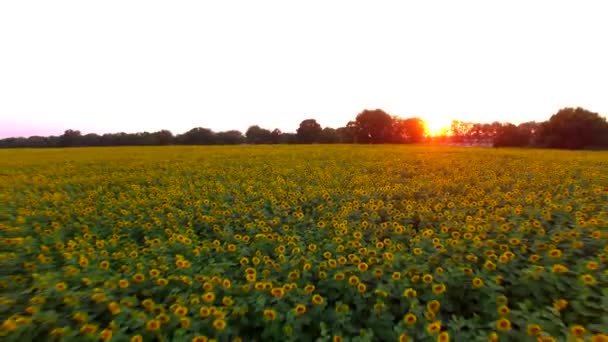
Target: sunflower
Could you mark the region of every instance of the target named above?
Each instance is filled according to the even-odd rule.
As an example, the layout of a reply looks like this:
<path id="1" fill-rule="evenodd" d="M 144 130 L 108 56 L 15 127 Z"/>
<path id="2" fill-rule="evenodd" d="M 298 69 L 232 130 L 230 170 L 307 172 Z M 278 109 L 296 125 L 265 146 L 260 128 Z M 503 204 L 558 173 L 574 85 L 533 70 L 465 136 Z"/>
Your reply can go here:
<path id="1" fill-rule="evenodd" d="M 408 288 L 404 290 L 403 295 L 408 298 L 415 298 L 417 295 L 417 291 L 411 288 Z"/>
<path id="2" fill-rule="evenodd" d="M 506 315 L 510 313 L 510 309 L 507 306 L 503 305 L 499 307 L 498 306 L 497 312 L 502 315 Z"/>
<path id="3" fill-rule="evenodd" d="M 584 284 L 588 285 L 592 285 L 596 284 L 596 280 L 592 275 L 588 274 L 584 274 L 579 278 L 582 280 Z"/>
<path id="4" fill-rule="evenodd" d="M 441 329 L 442 326 L 441 321 L 434 321 L 436 322 L 429 323 L 426 328 L 426 330 L 429 335 L 433 335 L 439 333 Z"/>
<path id="5" fill-rule="evenodd" d="M 226 326 L 226 324 L 225 320 L 221 319 L 215 319 L 212 324 L 214 329 L 220 331 L 224 330 Z"/>
<path id="6" fill-rule="evenodd" d="M 302 304 L 297 304 L 294 309 L 294 313 L 297 315 L 302 315 L 306 313 L 306 306 Z"/>
<path id="7" fill-rule="evenodd" d="M 312 296 L 312 302 L 317 305 L 320 305 L 324 303 L 324 301 L 323 297 L 317 294 L 316 294 Z"/>
<path id="8" fill-rule="evenodd" d="M 215 294 L 212 292 L 207 292 L 201 296 L 201 299 L 205 302 L 210 303 L 214 301 L 215 299 Z"/>
<path id="9" fill-rule="evenodd" d="M 568 272 L 569 269 L 565 266 L 561 264 L 556 264 L 552 266 L 552 272 L 555 273 L 564 273 Z"/>
<path id="10" fill-rule="evenodd" d="M 112 315 L 116 315 L 120 313 L 121 311 L 119 303 L 115 302 L 110 302 L 107 306 L 108 310 L 110 311 Z"/>
<path id="11" fill-rule="evenodd" d="M 111 340 L 113 335 L 112 330 L 108 329 L 105 329 L 101 331 L 99 336 L 102 341 L 107 341 Z"/>
<path id="12" fill-rule="evenodd" d="M 199 310 L 199 316 L 203 318 L 209 317 L 211 315 L 211 311 L 209 307 L 205 306 L 202 306 Z"/>
<path id="13" fill-rule="evenodd" d="M 180 306 L 174 310 L 175 315 L 179 317 L 185 317 L 188 313 L 188 309 L 186 307 Z"/>
<path id="14" fill-rule="evenodd" d="M 155 331 L 159 330 L 161 326 L 161 322 L 159 320 L 153 319 L 154 320 L 149 320 L 146 324 L 146 330 L 151 331 Z"/>
<path id="15" fill-rule="evenodd" d="M 599 333 L 598 334 L 594 334 L 591 338 L 591 342 L 608 342 L 608 336 L 607 334 Z"/>
<path id="16" fill-rule="evenodd" d="M 84 324 L 80 329 L 80 333 L 84 335 L 89 334 L 94 334 L 97 330 L 97 325 L 91 324 Z"/>
<path id="17" fill-rule="evenodd" d="M 484 268 L 488 270 L 492 271 L 496 269 L 496 264 L 495 264 L 491 261 L 487 260 L 484 264 Z"/>
<path id="18" fill-rule="evenodd" d="M 431 300 L 428 304 L 427 302 L 427 310 L 432 311 L 430 312 L 437 313 L 440 309 L 441 305 L 439 301 L 435 300 Z"/>
<path id="19" fill-rule="evenodd" d="M 450 338 L 449 333 L 446 331 L 444 331 L 440 333 L 437 338 L 437 342 L 449 342 Z"/>
<path id="20" fill-rule="evenodd" d="M 567 301 L 564 299 L 558 299 L 553 302 L 553 306 L 556 310 L 561 311 L 565 309 L 568 305 L 568 301 Z"/>
<path id="21" fill-rule="evenodd" d="M 285 290 L 282 288 L 273 288 L 271 291 L 272 296 L 276 298 L 282 298 L 285 294 Z"/>
<path id="22" fill-rule="evenodd" d="M 476 288 L 480 288 L 484 286 L 484 283 L 482 279 L 478 277 L 475 277 L 472 281 L 472 285 Z"/>
<path id="23" fill-rule="evenodd" d="M 434 284 L 432 287 L 432 292 L 435 294 L 441 294 L 445 292 L 446 290 L 446 286 L 443 284 Z"/>
<path id="24" fill-rule="evenodd" d="M 145 279 L 145 275 L 141 273 L 136 273 L 132 278 L 134 282 L 139 283 L 143 282 Z"/>
<path id="25" fill-rule="evenodd" d="M 584 336 L 586 332 L 586 330 L 583 326 L 579 325 L 575 325 L 570 328 L 570 330 L 571 334 L 576 337 L 580 337 L 579 338 Z"/>
<path id="26" fill-rule="evenodd" d="M 497 329 L 503 331 L 507 331 L 511 330 L 511 323 L 508 319 L 504 318 L 500 318 L 496 323 Z"/>
<path id="27" fill-rule="evenodd" d="M 527 331 L 528 335 L 533 336 L 537 336 L 542 332 L 542 328 L 537 324 L 529 324 L 527 327 Z"/>
<path id="28" fill-rule="evenodd" d="M 190 328 L 191 324 L 191 322 L 189 318 L 187 317 L 181 317 L 179 320 L 180 327 L 186 329 Z"/>
<path id="29" fill-rule="evenodd" d="M 411 313 L 407 313 L 404 317 L 403 319 L 404 323 L 408 325 L 412 325 L 416 323 L 417 322 L 417 318 L 415 314 Z"/>
<path id="30" fill-rule="evenodd" d="M 265 309 L 263 312 L 263 314 L 264 318 L 268 320 L 273 321 L 277 318 L 277 313 L 275 310 L 271 309 Z"/>

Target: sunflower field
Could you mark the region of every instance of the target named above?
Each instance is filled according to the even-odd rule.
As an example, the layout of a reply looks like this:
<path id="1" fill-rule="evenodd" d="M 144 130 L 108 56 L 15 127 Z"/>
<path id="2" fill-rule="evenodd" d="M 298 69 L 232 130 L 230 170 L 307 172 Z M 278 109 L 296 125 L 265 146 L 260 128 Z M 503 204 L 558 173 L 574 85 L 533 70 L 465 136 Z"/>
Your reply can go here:
<path id="1" fill-rule="evenodd" d="M 608 341 L 608 153 L 415 146 L 314 146 L 161 147 L 0 150 L 0 337 L 1 341 L 535 341 Z"/>

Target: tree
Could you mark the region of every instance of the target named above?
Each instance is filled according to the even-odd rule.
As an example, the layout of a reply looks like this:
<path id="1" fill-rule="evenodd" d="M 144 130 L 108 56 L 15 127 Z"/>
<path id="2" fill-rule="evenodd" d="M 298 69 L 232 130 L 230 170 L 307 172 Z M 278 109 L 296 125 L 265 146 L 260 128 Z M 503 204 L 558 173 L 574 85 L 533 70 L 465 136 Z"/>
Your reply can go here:
<path id="1" fill-rule="evenodd" d="M 315 119 L 306 119 L 301 122 L 296 132 L 297 138 L 300 143 L 306 143 L 310 144 L 311 143 L 318 142 L 322 132 L 321 126 L 317 123 Z"/>
<path id="2" fill-rule="evenodd" d="M 357 141 L 357 125 L 355 121 L 349 121 L 345 127 L 341 127 L 336 130 L 336 133 L 338 137 L 338 142 L 343 144 L 347 144 L 356 143 Z"/>
<path id="3" fill-rule="evenodd" d="M 521 128 L 510 123 L 508 123 L 501 126 L 494 138 L 493 146 L 498 147 L 522 147 L 529 146 L 531 141 L 531 136 L 529 132 L 525 128 Z"/>
<path id="4" fill-rule="evenodd" d="M 399 143 L 419 143 L 423 141 L 425 137 L 425 130 L 426 132 L 425 124 L 423 120 L 419 118 L 409 118 L 405 119 L 395 118 L 393 119 L 394 123 L 394 142 Z"/>
<path id="5" fill-rule="evenodd" d="M 456 120 L 453 120 L 450 128 L 451 140 L 457 142 L 463 142 L 468 139 L 471 135 L 470 133 L 474 127 L 474 124 Z"/>
<path id="6" fill-rule="evenodd" d="M 235 130 L 230 130 L 228 131 L 220 132 L 215 135 L 216 139 L 215 140 L 216 144 L 227 145 L 232 145 L 241 144 L 245 142 L 245 138 L 241 131 Z"/>
<path id="7" fill-rule="evenodd" d="M 79 146 L 82 135 L 80 131 L 76 130 L 69 129 L 63 132 L 65 133 L 59 137 L 59 146 L 62 147 L 70 147 Z"/>
<path id="8" fill-rule="evenodd" d="M 541 124 L 534 121 L 530 121 L 532 122 L 525 122 L 518 125 L 518 128 L 522 133 L 523 134 L 527 135 L 528 139 L 528 145 L 536 145 L 538 141 L 538 136 L 540 132 L 540 130 Z"/>
<path id="9" fill-rule="evenodd" d="M 215 143 L 215 133 L 211 130 L 207 128 L 198 127 L 192 129 L 176 138 L 177 142 L 181 144 L 192 145 L 209 145 Z"/>
<path id="10" fill-rule="evenodd" d="M 576 108 L 564 108 L 560 110 L 540 126 L 538 136 L 540 146 L 555 148 L 579 149 L 586 148 L 604 148 L 608 147 L 608 121 L 597 113 L 578 107 Z"/>
<path id="11" fill-rule="evenodd" d="M 374 144 L 391 142 L 393 127 L 393 120 L 390 115 L 380 109 L 375 110 L 365 110 L 358 114 L 355 121 L 356 127 L 356 142 L 361 143 L 370 143 Z"/>
<path id="12" fill-rule="evenodd" d="M 170 131 L 166 130 L 160 130 L 162 131 L 155 132 L 150 135 L 152 135 L 152 139 L 153 145 L 167 145 L 171 144 L 174 138 L 173 134 Z"/>
<path id="13" fill-rule="evenodd" d="M 338 143 L 339 141 L 339 137 L 336 129 L 328 127 L 326 127 L 322 130 L 319 141 L 322 143 Z"/>
<path id="14" fill-rule="evenodd" d="M 271 143 L 274 144 L 280 144 L 281 142 L 282 133 L 280 129 L 276 128 L 271 132 Z"/>
<path id="15" fill-rule="evenodd" d="M 249 127 L 245 134 L 247 143 L 252 144 L 268 144 L 272 142 L 272 135 L 271 131 L 262 128 L 257 125 L 254 125 Z"/>

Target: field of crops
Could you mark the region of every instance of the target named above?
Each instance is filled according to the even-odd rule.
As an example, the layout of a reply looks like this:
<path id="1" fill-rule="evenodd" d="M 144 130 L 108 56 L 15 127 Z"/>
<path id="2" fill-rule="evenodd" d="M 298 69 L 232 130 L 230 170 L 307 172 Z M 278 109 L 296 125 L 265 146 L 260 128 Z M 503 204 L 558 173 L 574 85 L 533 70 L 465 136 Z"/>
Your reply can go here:
<path id="1" fill-rule="evenodd" d="M 432 147 L 382 146 L 242 146 L 234 147 L 179 147 L 0 150 L 0 338 L 4 341 L 87 340 L 146 341 L 608 341 L 608 221 L 608 153 Z"/>

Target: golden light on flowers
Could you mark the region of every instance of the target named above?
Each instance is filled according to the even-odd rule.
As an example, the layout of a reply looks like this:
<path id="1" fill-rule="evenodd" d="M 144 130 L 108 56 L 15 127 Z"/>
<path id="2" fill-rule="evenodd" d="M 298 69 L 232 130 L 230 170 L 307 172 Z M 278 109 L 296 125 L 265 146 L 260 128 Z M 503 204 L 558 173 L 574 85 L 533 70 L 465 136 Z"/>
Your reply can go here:
<path id="1" fill-rule="evenodd" d="M 608 258 L 607 234 L 602 230 L 608 220 L 603 204 L 608 200 L 608 154 L 600 151 L 594 153 L 417 146 L 287 146 L 212 147 L 186 146 L 105 149 L 0 150 L 0 178 L 14 190 L 2 195 L 9 214 L 0 224 L 0 307 L 10 308 L 0 322 L 0 339 L 16 339 L 24 330 L 54 340 L 84 333 L 91 339 L 139 342 L 184 331 L 182 339 L 198 341 L 256 339 L 252 332 L 276 325 L 281 339 L 299 337 L 320 339 L 318 330 L 299 327 L 309 321 L 332 327 L 336 317 L 346 325 L 325 335 L 331 340 L 352 340 L 363 331 L 379 338 L 389 331 L 393 339 L 423 336 L 439 341 L 457 340 L 460 333 L 441 326 L 441 320 L 453 318 L 477 326 L 476 336 L 494 341 L 515 333 L 550 342 L 565 336 L 596 341 L 603 338 L 597 327 L 601 322 L 582 311 L 589 309 L 599 318 L 608 314 L 601 305 Z M 558 280 L 567 289 L 581 289 L 594 294 L 593 303 L 580 291 L 558 290 L 553 283 Z M 471 322 L 471 298 L 483 298 L 485 304 L 475 308 L 475 322 Z M 53 325 L 45 319 L 55 316 L 71 318 Z M 523 321 L 520 303 L 530 303 Z M 551 325 L 541 319 L 551 310 Z M 534 290 L 534 297 L 522 289 Z"/>

